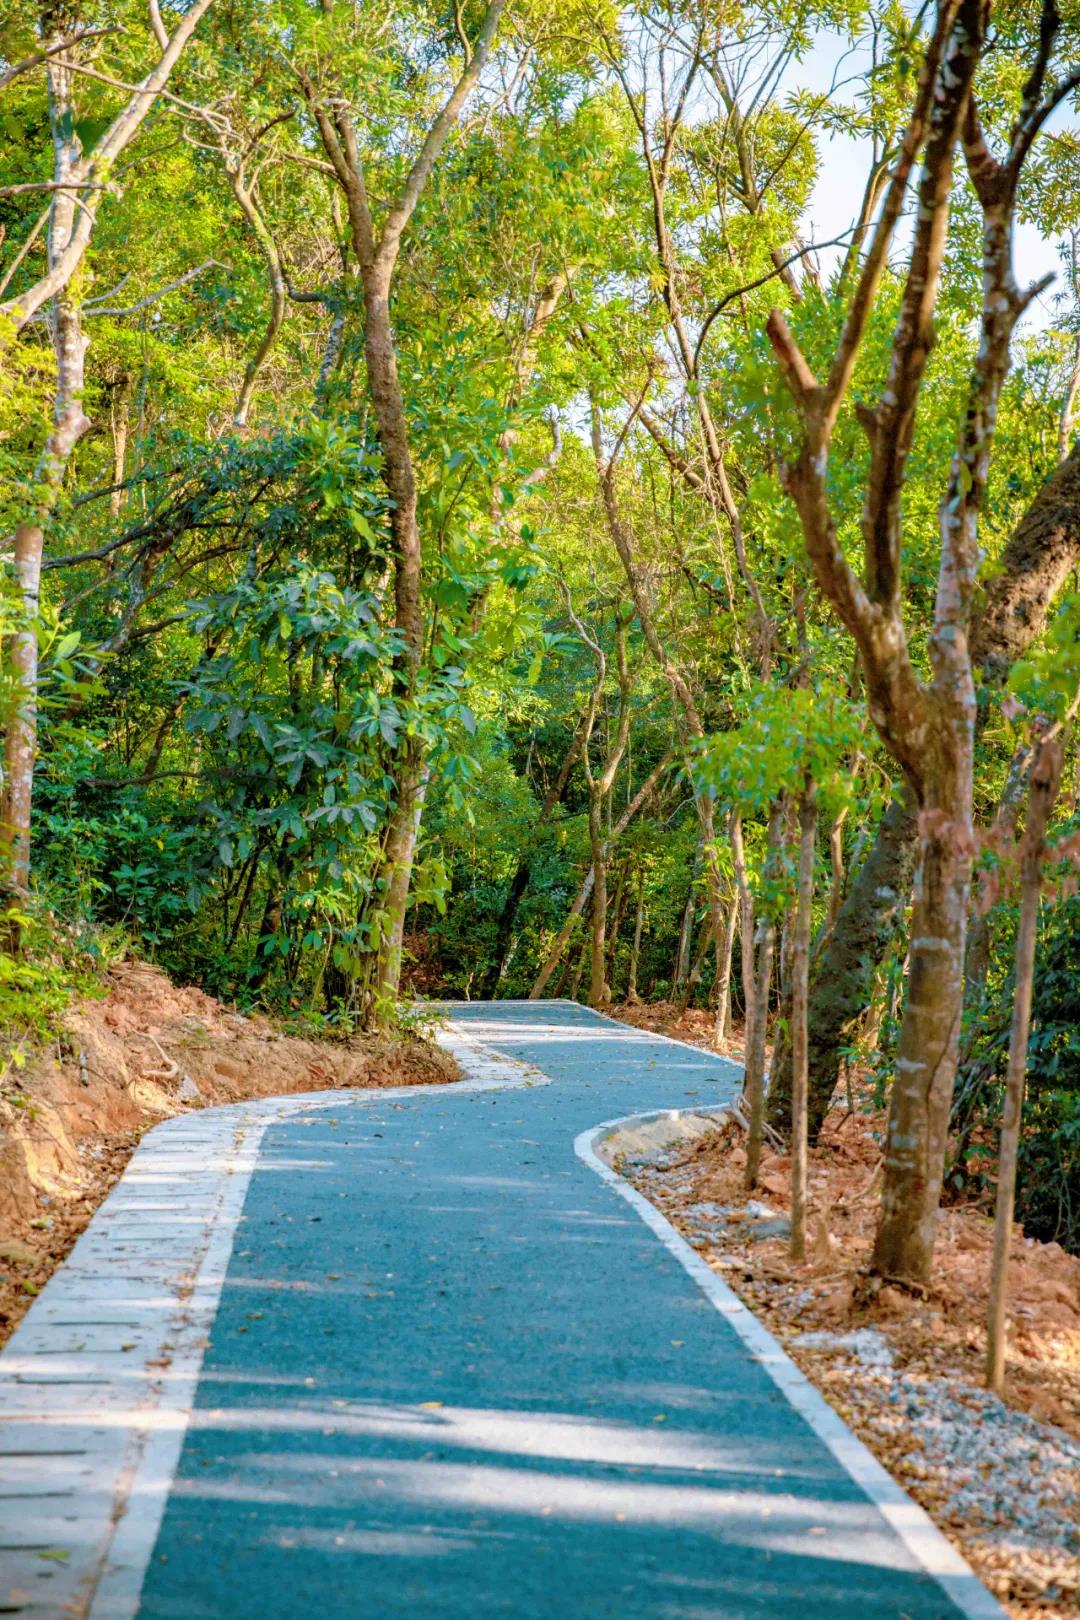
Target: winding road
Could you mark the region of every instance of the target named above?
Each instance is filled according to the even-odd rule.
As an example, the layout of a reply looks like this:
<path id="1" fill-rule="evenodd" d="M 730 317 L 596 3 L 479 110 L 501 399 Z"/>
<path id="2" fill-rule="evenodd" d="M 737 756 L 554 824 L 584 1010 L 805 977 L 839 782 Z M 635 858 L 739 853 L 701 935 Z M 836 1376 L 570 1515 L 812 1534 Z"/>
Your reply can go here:
<path id="1" fill-rule="evenodd" d="M 740 1071 L 722 1059 L 614 1024 L 571 1003 L 491 1003 L 452 1008 L 453 1029 L 543 1073 L 517 1088 L 333 1097 L 262 1131 L 211 1322 L 161 1490 L 165 1505 L 128 1598 L 106 1582 L 81 1589 L 93 1620 L 392 1620 L 602 1620 L 730 1620 L 766 1616 L 821 1620 L 952 1620 L 1001 1612 L 898 1489 L 876 1490 L 866 1456 L 752 1323 L 748 1329 L 720 1284 L 707 1295 L 689 1250 L 616 1188 L 574 1141 L 601 1122 L 643 1111 L 723 1104 L 736 1093 Z M 48 1615 L 66 1563 L 37 1544 L 37 1586 L 24 1579 L 31 1544 L 1 1537 L 0 1614 Z M 0 1364 L 18 1382 L 45 1328 L 50 1285 Z M 11 1498 L 29 1419 L 18 1414 L 0 1433 L 0 1511 Z M 118 1347 L 102 1340 L 98 1364 L 113 1366 Z"/>

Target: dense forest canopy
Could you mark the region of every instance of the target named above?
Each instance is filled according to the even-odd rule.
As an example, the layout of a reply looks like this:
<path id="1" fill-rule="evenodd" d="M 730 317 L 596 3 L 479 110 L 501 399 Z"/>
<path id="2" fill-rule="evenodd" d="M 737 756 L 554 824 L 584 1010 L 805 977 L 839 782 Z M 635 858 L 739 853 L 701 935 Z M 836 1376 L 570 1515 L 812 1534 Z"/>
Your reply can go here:
<path id="1" fill-rule="evenodd" d="M 4 999 L 8 1063 L 107 954 L 130 947 L 239 1004 L 292 1009 L 344 1029 L 405 1017 L 415 995 L 693 1001 L 714 1009 L 717 1044 L 744 1023 L 752 1139 L 808 1111 L 811 1136 L 847 1063 L 869 1064 L 891 1109 L 876 1269 L 916 1280 L 929 1275 L 941 1184 L 971 1183 L 1002 1105 L 1024 939 L 1038 953 L 1019 1194 L 1033 1231 L 1080 1242 L 1080 1063 L 1074 862 L 1080 551 L 1080 125 L 1076 122 L 1080 11 L 1034 0 L 700 0 L 368 6 L 363 0 L 94 0 L 11 10 L 1 28 L 0 499 L 2 510 Z M 845 217 L 815 232 L 824 196 Z"/>

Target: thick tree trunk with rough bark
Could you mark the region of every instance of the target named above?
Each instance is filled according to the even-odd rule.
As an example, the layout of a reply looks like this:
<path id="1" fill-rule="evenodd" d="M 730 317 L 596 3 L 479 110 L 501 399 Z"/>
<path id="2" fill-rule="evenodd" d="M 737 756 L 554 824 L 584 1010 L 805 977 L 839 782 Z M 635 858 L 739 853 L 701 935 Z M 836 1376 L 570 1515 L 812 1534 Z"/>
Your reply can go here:
<path id="1" fill-rule="evenodd" d="M 963 993 L 963 963 L 973 849 L 971 838 L 971 764 L 973 729 L 966 740 L 955 735 L 942 771 L 927 771 L 911 919 L 907 991 L 891 1092 L 880 1221 L 872 1263 L 877 1274 L 926 1281 L 930 1274 L 945 1161 L 949 1117 L 958 1056 Z"/>

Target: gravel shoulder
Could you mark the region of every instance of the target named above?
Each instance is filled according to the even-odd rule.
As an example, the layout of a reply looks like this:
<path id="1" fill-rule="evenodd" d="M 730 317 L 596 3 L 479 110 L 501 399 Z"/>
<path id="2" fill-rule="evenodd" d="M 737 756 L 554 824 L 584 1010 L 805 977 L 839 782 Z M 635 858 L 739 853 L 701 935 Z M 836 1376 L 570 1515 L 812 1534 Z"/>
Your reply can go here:
<path id="1" fill-rule="evenodd" d="M 1059 1248 L 1016 1237 L 1013 1259 L 1014 1293 L 1007 1401 L 1003 1402 L 980 1388 L 991 1223 L 972 1207 L 943 1211 L 941 1285 L 929 1299 L 917 1300 L 885 1287 L 869 1307 L 856 1302 L 854 1283 L 866 1260 L 867 1203 L 873 1199 L 878 1151 L 872 1120 L 836 1117 L 811 1161 L 811 1258 L 798 1268 L 787 1259 L 788 1159 L 775 1155 L 765 1161 L 759 1196 L 748 1203 L 740 1187 L 744 1158 L 738 1127 L 714 1128 L 698 1141 L 626 1156 L 619 1167 L 768 1326 L 806 1375 L 898 1481 L 915 1497 L 1017 1620 L 1064 1620 L 1080 1611 L 1080 1262 Z"/>

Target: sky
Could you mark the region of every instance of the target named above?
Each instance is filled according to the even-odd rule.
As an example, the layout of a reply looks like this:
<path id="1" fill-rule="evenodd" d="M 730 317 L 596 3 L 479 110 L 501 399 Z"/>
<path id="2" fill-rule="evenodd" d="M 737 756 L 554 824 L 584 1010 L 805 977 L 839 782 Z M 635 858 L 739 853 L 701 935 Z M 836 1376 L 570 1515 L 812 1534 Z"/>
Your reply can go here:
<path id="1" fill-rule="evenodd" d="M 822 138 L 823 162 L 806 217 L 807 240 L 830 240 L 851 224 L 860 202 L 870 162 L 870 143 L 839 135 Z M 1054 297 L 1061 289 L 1062 264 L 1055 239 L 1045 239 L 1033 225 L 1020 223 L 1015 234 L 1015 271 L 1018 285 L 1022 288 L 1053 271 L 1057 281 L 1032 305 L 1022 328 L 1031 330 L 1051 325 L 1055 319 Z M 829 89 L 842 57 L 841 77 L 869 66 L 869 53 L 852 52 L 845 38 L 825 30 L 811 52 L 790 70 L 784 82 L 786 89 L 805 88 L 825 93 Z M 1048 128 L 1078 127 L 1075 111 L 1065 107 L 1052 119 Z"/>

